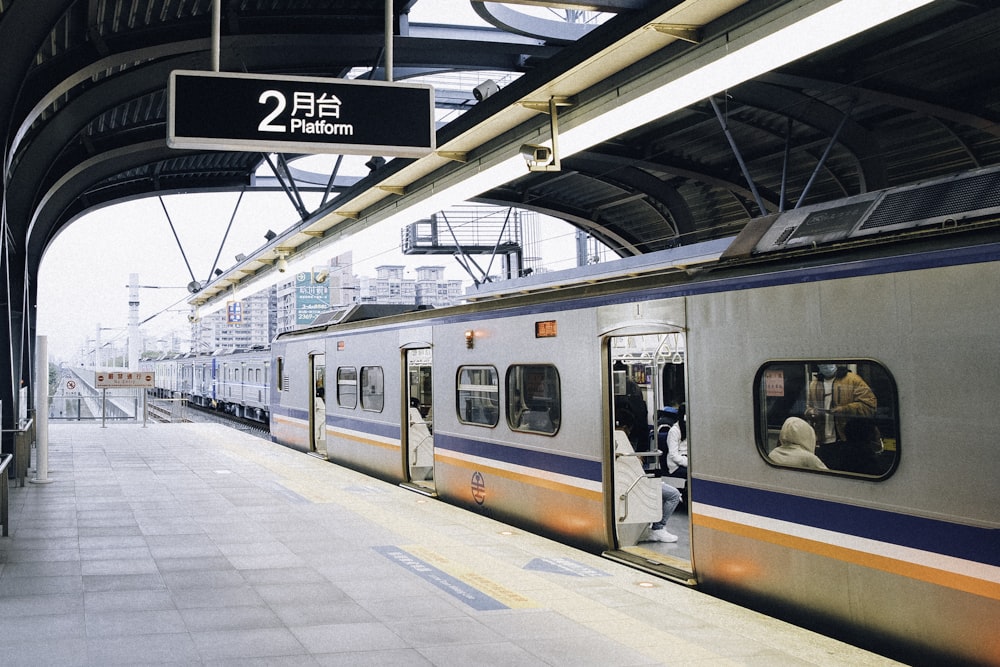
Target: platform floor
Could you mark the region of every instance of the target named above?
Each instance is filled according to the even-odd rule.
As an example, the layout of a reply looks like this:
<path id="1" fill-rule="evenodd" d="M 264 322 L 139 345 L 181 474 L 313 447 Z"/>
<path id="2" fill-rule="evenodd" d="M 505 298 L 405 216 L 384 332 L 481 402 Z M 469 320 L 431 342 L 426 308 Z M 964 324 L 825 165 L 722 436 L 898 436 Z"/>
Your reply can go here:
<path id="1" fill-rule="evenodd" d="M 220 426 L 202 424 L 89 426 L 50 425 L 48 483 L 11 488 L 11 536 L 0 539 L 0 665 L 216 664 L 221 665 L 761 665 L 887 665 L 893 662 L 615 563 L 503 525 L 329 463 Z"/>

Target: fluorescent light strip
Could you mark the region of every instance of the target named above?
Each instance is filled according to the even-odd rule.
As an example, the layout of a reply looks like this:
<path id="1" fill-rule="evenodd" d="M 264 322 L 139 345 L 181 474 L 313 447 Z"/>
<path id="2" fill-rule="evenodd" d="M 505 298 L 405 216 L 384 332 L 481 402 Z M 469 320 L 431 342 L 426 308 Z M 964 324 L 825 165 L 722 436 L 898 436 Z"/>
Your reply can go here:
<path id="1" fill-rule="evenodd" d="M 933 0 L 844 0 L 797 20 L 764 37 L 757 37 L 754 31 L 730 44 L 726 54 L 710 62 L 696 60 L 685 68 L 691 70 L 651 91 L 622 103 L 612 100 L 594 111 L 598 115 L 559 133 L 560 157 L 566 157 L 706 99 L 727 89 L 754 78 L 927 4 Z M 752 41 L 739 47 L 740 39 Z"/>
<path id="2" fill-rule="evenodd" d="M 729 51 L 721 57 L 710 55 L 686 65 L 687 72 L 647 92 L 623 101 L 630 93 L 622 87 L 620 96 L 586 110 L 588 118 L 575 122 L 571 116 L 559 134 L 560 158 L 566 157 L 677 111 L 739 84 L 925 5 L 934 0 L 843 0 L 804 16 L 786 15 L 778 21 L 786 24 L 767 35 L 759 36 L 761 28 L 738 37 L 728 45 Z M 458 170 L 420 191 L 409 194 L 396 205 L 378 212 L 365 220 L 370 224 L 402 224 L 413 222 L 524 175 L 525 163 L 520 154 L 507 158 L 494 155 L 480 158 L 479 171 Z M 258 291 L 281 282 L 285 276 L 272 268 L 240 284 L 238 289 Z M 289 273 L 296 267 L 312 267 L 306 262 L 329 244 L 319 243 L 298 256 L 290 257 Z M 198 310 L 207 313 L 223 307 L 225 294 L 210 297 Z M 489 160 L 500 158 L 500 162 L 486 167 Z M 801 11 L 809 12 L 807 3 Z"/>
<path id="3" fill-rule="evenodd" d="M 481 170 L 472 174 L 464 172 L 443 179 L 399 202 L 398 208 L 388 207 L 369 218 L 369 224 L 398 225 L 410 223 L 446 209 L 457 202 L 463 202 L 486 190 L 521 176 L 525 170 L 525 160 L 519 154 L 489 166 L 481 166 Z M 280 273 L 272 267 L 239 284 L 236 289 L 245 293 L 253 293 L 270 287 L 286 280 L 287 276 L 303 270 L 310 270 L 318 254 L 331 252 L 331 244 L 320 242 L 301 252 L 289 255 L 287 273 Z M 232 291 L 228 289 L 211 297 L 202 305 L 197 307 L 198 314 L 203 315 L 215 312 L 225 306 L 226 299 L 232 299 Z M 450 178 L 454 182 L 441 188 Z M 428 193 L 421 198 L 422 192 Z"/>

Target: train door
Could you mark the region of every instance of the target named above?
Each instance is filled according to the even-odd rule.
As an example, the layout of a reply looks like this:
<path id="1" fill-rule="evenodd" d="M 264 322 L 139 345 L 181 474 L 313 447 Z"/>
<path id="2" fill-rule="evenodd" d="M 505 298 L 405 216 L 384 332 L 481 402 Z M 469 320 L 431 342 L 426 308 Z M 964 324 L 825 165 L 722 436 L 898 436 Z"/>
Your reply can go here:
<path id="1" fill-rule="evenodd" d="M 686 458 L 686 423 L 677 423 L 684 416 L 685 392 L 685 335 L 679 331 L 610 336 L 607 340 L 607 393 L 612 433 L 609 439 L 614 470 L 612 505 L 616 547 L 608 556 L 687 582 L 692 580 L 690 525 L 687 502 L 688 468 L 678 464 Z M 673 456 L 668 456 L 668 441 L 672 442 Z M 685 438 L 678 437 L 683 425 Z"/>
<path id="2" fill-rule="evenodd" d="M 218 374 L 219 376 L 218 360 L 213 357 L 211 363 L 209 386 L 209 406 L 213 409 L 217 409 L 217 402 L 219 398 L 218 393 L 219 389 L 218 385 L 219 383 Z"/>
<path id="3" fill-rule="evenodd" d="M 319 456 L 327 457 L 327 440 L 325 394 L 325 354 L 320 353 L 310 355 L 310 383 L 312 398 L 310 406 L 310 451 Z"/>
<path id="4" fill-rule="evenodd" d="M 403 402 L 405 415 L 401 423 L 403 427 L 401 437 L 405 456 L 408 480 L 408 485 L 421 492 L 431 494 L 435 493 L 434 478 L 434 459 L 432 393 L 432 352 L 430 347 L 403 350 L 407 381 L 403 383 Z"/>

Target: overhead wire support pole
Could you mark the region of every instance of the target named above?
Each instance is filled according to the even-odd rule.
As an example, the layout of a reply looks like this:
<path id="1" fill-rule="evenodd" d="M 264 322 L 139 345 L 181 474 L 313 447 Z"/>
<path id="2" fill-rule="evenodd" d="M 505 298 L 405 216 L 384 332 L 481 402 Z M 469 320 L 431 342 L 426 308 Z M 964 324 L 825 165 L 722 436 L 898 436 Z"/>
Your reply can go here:
<path id="1" fill-rule="evenodd" d="M 297 207 L 303 220 L 309 215 L 305 203 L 297 186 L 294 178 L 288 165 L 287 160 L 284 154 L 278 153 L 278 161 L 287 179 L 290 188 L 294 195 L 298 205 Z"/>
<path id="2" fill-rule="evenodd" d="M 221 242 L 216 256 L 212 266 L 209 271 L 209 273 L 206 283 L 212 279 L 214 272 L 218 265 L 218 262 L 232 226 L 237 212 L 244 194 L 245 190 L 241 189 L 231 217 Z"/>
<path id="3" fill-rule="evenodd" d="M 278 181 L 286 195 L 303 220 L 309 216 L 301 202 L 296 200 L 294 195 L 286 184 L 282 174 L 277 165 L 275 165 L 269 153 L 262 154 L 278 180 Z"/>
<path id="4" fill-rule="evenodd" d="M 459 262 L 475 282 L 477 286 L 482 283 L 489 282 L 488 276 L 469 254 L 465 252 L 454 231 L 446 215 L 443 211 L 439 213 L 446 225 L 461 258 Z M 480 279 L 475 276 L 469 267 L 469 264 L 473 265 L 480 273 L 482 278 Z"/>
<path id="5" fill-rule="evenodd" d="M 713 97 L 709 97 L 710 103 L 722 127 L 723 131 L 741 169 L 743 175 L 754 197 L 762 215 L 767 215 L 767 210 L 745 163 L 733 136 L 719 107 Z"/>
<path id="6" fill-rule="evenodd" d="M 338 155 L 329 179 L 321 201 L 320 207 L 326 204 L 332 191 L 344 156 L 342 155 Z"/>
<path id="7" fill-rule="evenodd" d="M 505 232 L 513 209 L 512 207 L 508 207 L 503 224 L 497 238 L 497 240 L 491 253 L 490 260 L 484 275 L 489 276 L 489 273 L 492 269 L 492 265 L 494 261 Z"/>
<path id="8" fill-rule="evenodd" d="M 836 143 L 843 128 L 853 112 L 853 108 L 858 100 L 854 99 L 842 118 L 826 147 L 816 166 L 798 199 L 794 208 L 797 209 L 805 200 L 807 195 L 819 173 L 824 166 L 829 154 Z"/>
<path id="9" fill-rule="evenodd" d="M 161 204 L 169 225 L 172 231 L 190 275 L 193 282 L 197 282 L 181 242 L 174 226 L 172 220 L 163 200 L 162 196 L 158 197 L 158 199 Z"/>
<path id="10" fill-rule="evenodd" d="M 789 115 L 786 120 L 786 131 L 784 152 L 781 181 L 781 186 L 779 200 L 778 212 L 784 212 L 786 200 L 787 180 L 787 176 L 791 150 L 791 139 L 793 119 Z"/>

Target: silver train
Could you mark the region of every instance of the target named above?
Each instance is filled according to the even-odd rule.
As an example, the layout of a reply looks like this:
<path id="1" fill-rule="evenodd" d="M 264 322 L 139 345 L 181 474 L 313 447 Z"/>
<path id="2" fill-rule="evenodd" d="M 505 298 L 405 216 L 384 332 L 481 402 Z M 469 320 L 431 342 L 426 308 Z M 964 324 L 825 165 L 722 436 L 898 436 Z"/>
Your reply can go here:
<path id="1" fill-rule="evenodd" d="M 154 372 L 155 396 L 169 398 L 184 398 L 194 405 L 215 410 L 264 424 L 269 421 L 270 399 L 269 382 L 271 358 L 267 349 L 221 351 L 208 355 L 176 355 L 152 361 L 150 365 Z"/>
<path id="2" fill-rule="evenodd" d="M 739 236 L 561 274 L 537 274 L 504 294 L 502 285 L 461 306 L 365 318 L 364 306 L 336 313 L 328 323 L 278 336 L 271 347 L 270 424 L 272 439 L 467 509 L 606 556 L 907 662 L 1000 665 L 1000 487 L 995 452 L 1000 416 L 993 402 L 1000 370 L 1000 171 L 994 168 L 796 210 L 753 221 Z M 662 450 L 673 406 L 685 408 L 689 466 L 683 477 L 668 477 Z M 683 488 L 687 502 L 666 523 L 676 543 L 642 541 L 650 522 L 660 519 L 663 483 Z M 802 426 L 820 443 L 813 452 L 800 430 L 781 436 L 784 424 Z"/>

